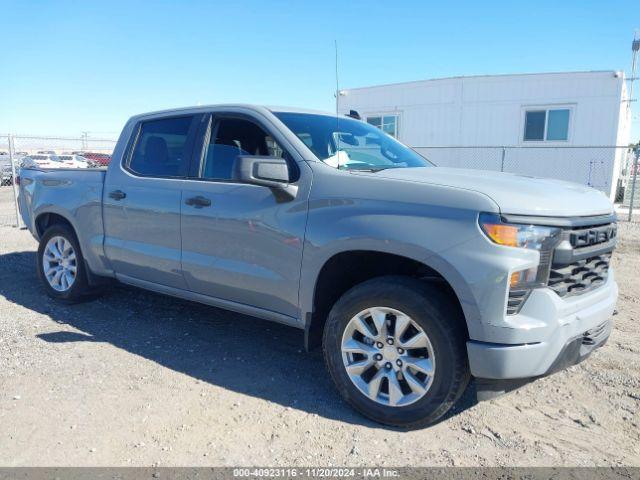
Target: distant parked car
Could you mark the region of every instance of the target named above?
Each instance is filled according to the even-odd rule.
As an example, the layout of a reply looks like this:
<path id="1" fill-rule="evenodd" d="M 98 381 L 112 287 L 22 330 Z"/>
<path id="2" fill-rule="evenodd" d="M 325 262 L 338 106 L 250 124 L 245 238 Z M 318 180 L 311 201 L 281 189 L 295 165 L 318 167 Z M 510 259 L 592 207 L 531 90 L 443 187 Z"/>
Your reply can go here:
<path id="1" fill-rule="evenodd" d="M 64 154 L 58 156 L 58 157 L 62 163 L 64 168 L 89 168 L 93 162 L 89 160 L 82 156 L 74 154 Z"/>
<path id="2" fill-rule="evenodd" d="M 111 155 L 103 153 L 84 152 L 83 155 L 86 159 L 95 161 L 99 166 L 108 166 L 111 160 Z"/>
<path id="3" fill-rule="evenodd" d="M 41 169 L 62 168 L 63 164 L 57 155 L 51 154 L 33 154 L 35 155 L 30 155 L 23 158 L 20 164 L 22 168 L 34 168 Z"/>
<path id="4" fill-rule="evenodd" d="M 55 155 L 56 153 L 55 151 L 51 150 L 43 150 L 36 153 L 41 154 L 48 154 Z"/>
<path id="5" fill-rule="evenodd" d="M 7 162 L 8 163 L 0 163 L 0 186 L 12 185 L 13 176 L 11 166 L 11 164 Z"/>

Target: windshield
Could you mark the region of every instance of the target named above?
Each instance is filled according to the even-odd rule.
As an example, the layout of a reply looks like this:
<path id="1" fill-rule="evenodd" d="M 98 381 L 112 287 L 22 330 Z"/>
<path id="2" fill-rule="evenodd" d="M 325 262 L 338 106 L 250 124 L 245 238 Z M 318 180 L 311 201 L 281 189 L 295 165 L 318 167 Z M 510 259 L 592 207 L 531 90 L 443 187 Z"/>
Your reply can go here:
<path id="1" fill-rule="evenodd" d="M 352 170 L 381 170 L 389 168 L 424 167 L 434 166 L 430 162 L 379 129 L 364 122 L 348 118 L 317 114 L 282 112 L 273 113 L 322 161 L 336 168 Z"/>

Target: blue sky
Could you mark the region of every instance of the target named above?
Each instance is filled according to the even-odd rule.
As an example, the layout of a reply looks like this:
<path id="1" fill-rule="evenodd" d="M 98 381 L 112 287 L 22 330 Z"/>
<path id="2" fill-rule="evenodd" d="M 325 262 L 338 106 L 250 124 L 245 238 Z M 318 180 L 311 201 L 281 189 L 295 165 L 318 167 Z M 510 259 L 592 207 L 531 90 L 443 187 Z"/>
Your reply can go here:
<path id="1" fill-rule="evenodd" d="M 340 83 L 342 88 L 447 76 L 531 72 L 630 69 L 630 45 L 634 29 L 640 26 L 640 9 L 637 1 L 545 1 L 528 2 L 460 1 L 453 2 L 349 0 L 295 1 L 151 1 L 0 1 L 2 48 L 0 59 L 0 132 L 71 135 L 90 130 L 93 136 L 115 136 L 127 118 L 135 113 L 178 106 L 226 102 L 292 105 L 327 110 L 333 109 L 334 75 L 334 38 L 339 44 Z M 640 138 L 640 108 L 636 102 L 633 138 Z"/>

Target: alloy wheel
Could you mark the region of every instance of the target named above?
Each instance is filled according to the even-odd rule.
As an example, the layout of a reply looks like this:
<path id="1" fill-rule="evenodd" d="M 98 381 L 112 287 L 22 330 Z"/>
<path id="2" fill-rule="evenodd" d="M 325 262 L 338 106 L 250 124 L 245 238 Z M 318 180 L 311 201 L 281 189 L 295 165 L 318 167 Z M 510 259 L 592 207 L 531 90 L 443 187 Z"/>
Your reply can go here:
<path id="1" fill-rule="evenodd" d="M 432 384 L 436 367 L 433 347 L 427 335 L 417 322 L 401 311 L 386 307 L 371 307 L 360 312 L 350 319 L 343 334 L 341 347 L 344 366 L 351 381 L 362 393 L 372 400 L 385 406 L 400 407 L 411 404 L 421 399 L 428 391 Z"/>
<path id="2" fill-rule="evenodd" d="M 53 236 L 47 243 L 44 250 L 42 258 L 44 276 L 51 287 L 58 292 L 66 292 L 72 287 L 76 279 L 77 273 L 77 262 L 76 253 L 70 241 L 61 236 Z"/>

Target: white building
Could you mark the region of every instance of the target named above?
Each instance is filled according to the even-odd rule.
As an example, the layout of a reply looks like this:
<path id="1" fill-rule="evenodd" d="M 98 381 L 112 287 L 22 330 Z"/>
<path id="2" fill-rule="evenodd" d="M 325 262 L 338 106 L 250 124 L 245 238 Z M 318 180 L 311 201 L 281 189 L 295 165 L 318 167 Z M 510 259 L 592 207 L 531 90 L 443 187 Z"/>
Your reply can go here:
<path id="1" fill-rule="evenodd" d="M 381 128 L 442 166 L 492 169 L 537 176 L 553 177 L 590 185 L 604 191 L 613 201 L 626 157 L 626 149 L 611 147 L 628 145 L 630 126 L 629 102 L 623 72 L 609 71 L 455 77 L 349 89 L 340 91 L 339 108 L 342 114 L 355 109 L 364 120 Z"/>

